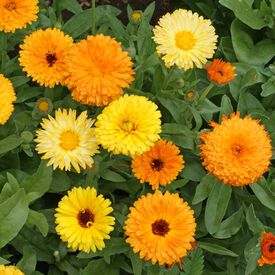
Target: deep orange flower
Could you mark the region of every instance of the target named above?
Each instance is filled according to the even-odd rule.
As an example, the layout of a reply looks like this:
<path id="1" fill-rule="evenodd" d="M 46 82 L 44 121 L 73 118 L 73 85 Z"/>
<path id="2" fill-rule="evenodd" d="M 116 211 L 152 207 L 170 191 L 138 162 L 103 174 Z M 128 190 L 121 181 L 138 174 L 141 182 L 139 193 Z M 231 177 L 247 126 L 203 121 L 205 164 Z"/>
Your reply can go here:
<path id="1" fill-rule="evenodd" d="M 183 169 L 184 165 L 184 161 L 179 149 L 179 148 L 170 141 L 159 140 L 161 141 L 156 142 L 154 146 L 148 151 L 140 155 L 137 155 L 132 161 L 132 168 L 135 175 L 140 181 L 141 183 L 148 182 L 152 187 L 152 189 L 157 189 L 159 185 L 165 186 L 166 184 L 170 184 L 172 180 L 173 180 L 178 176 L 179 172 Z"/>
<path id="2" fill-rule="evenodd" d="M 232 63 L 228 62 L 225 62 L 220 59 L 215 59 L 207 66 L 205 66 L 206 72 L 207 70 L 208 77 L 210 80 L 218 84 L 224 84 L 228 83 L 234 79 L 237 75 L 236 73 L 235 75 L 235 67 L 230 64 Z"/>
<path id="3" fill-rule="evenodd" d="M 275 264 L 275 235 L 274 235 L 271 233 L 266 233 L 264 230 L 263 235 L 263 236 L 261 240 L 261 257 L 258 261 L 258 263 L 261 267 L 262 266 L 265 264 L 271 264 L 269 265 Z"/>
<path id="4" fill-rule="evenodd" d="M 134 72 L 132 68 L 133 64 L 127 52 L 122 50 L 121 44 L 111 37 L 99 34 L 95 36 L 88 36 L 86 40 L 82 40 L 78 43 L 75 44 L 67 58 L 68 78 L 67 76 L 66 84 L 71 91 L 72 89 L 72 95 L 75 100 L 83 104 L 101 106 L 107 105 L 115 99 L 121 96 L 123 92 L 123 88 L 127 88 L 133 80 L 133 76 Z"/>
<path id="5" fill-rule="evenodd" d="M 202 133 L 199 138 L 204 142 L 198 147 L 202 150 L 200 154 L 203 158 L 203 164 L 208 171 L 219 179 L 224 183 L 234 186 L 241 186 L 251 184 L 261 177 L 268 169 L 268 168 L 272 154 L 272 149 L 270 137 L 262 125 L 260 125 L 258 120 L 254 120 L 249 116 L 242 118 L 239 117 L 239 113 L 236 114 L 232 113 L 229 119 L 224 115 L 221 124 L 213 122 L 210 123 L 213 128 L 212 131 Z"/>

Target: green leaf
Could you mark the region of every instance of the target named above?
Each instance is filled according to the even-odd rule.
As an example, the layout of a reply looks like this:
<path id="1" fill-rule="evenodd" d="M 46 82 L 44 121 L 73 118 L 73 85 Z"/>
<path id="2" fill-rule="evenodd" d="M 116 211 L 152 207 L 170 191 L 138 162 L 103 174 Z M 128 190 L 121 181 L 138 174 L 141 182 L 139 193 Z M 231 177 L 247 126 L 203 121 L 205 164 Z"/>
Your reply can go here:
<path id="1" fill-rule="evenodd" d="M 247 262 L 247 265 L 245 271 L 245 275 L 249 275 L 257 268 L 258 264 L 258 259 L 260 258 L 261 252 L 261 247 L 258 238 L 257 234 L 256 236 L 255 236 L 247 242 L 247 243 L 244 250 L 244 255 Z"/>
<path id="2" fill-rule="evenodd" d="M 24 189 L 20 188 L 16 193 L 4 202 L 0 204 L 0 210 L 1 208 L 0 217 L 0 248 L 4 247 L 8 243 L 15 238 L 25 223 L 28 215 L 29 210 L 26 195 Z"/>
<path id="3" fill-rule="evenodd" d="M 28 78 L 24 76 L 15 76 L 17 77 L 12 77 L 8 79 L 12 82 L 14 88 L 17 88 L 25 84 L 30 81 L 30 78 Z"/>
<path id="4" fill-rule="evenodd" d="M 222 184 L 222 183 L 218 181 L 214 186 L 212 189 L 207 201 L 205 212 L 205 225 L 207 229 L 210 234 L 214 234 L 219 228 L 222 220 L 226 212 L 227 208 L 231 195 L 232 190 L 231 186 Z"/>
<path id="5" fill-rule="evenodd" d="M 249 228 L 254 234 L 264 231 L 264 226 L 261 222 L 256 216 L 254 210 L 253 204 L 251 204 L 246 213 L 246 220 L 248 224 Z"/>
<path id="6" fill-rule="evenodd" d="M 183 170 L 180 174 L 181 177 L 184 178 L 194 181 L 199 181 L 204 177 L 206 173 L 204 169 L 202 167 L 198 157 L 194 156 L 195 155 L 189 156 L 185 155 L 184 157 L 185 159 L 185 166 Z"/>
<path id="7" fill-rule="evenodd" d="M 1 265 L 5 265 L 11 263 L 9 261 L 1 257 L 0 258 L 0 263 Z"/>
<path id="8" fill-rule="evenodd" d="M 108 169 L 106 169 L 102 171 L 100 175 L 103 179 L 113 182 L 124 182 L 127 180 L 119 174 Z"/>
<path id="9" fill-rule="evenodd" d="M 60 1 L 57 1 L 57 6 L 58 4 L 59 9 L 63 10 L 65 9 L 72 12 L 72 13 L 77 14 L 78 14 L 82 12 L 82 8 L 81 7 L 77 1 L 78 0 L 64 0 Z"/>
<path id="10" fill-rule="evenodd" d="M 199 247 L 212 253 L 221 255 L 234 257 L 238 257 L 240 255 L 238 255 L 232 251 L 225 248 L 219 245 L 214 244 L 205 242 L 198 242 L 198 247 Z"/>
<path id="11" fill-rule="evenodd" d="M 27 246 L 26 245 L 23 249 L 23 255 L 22 259 L 18 262 L 17 267 L 18 268 L 23 272 L 26 274 L 33 274 L 31 273 L 35 271 L 36 264 L 37 262 L 36 253 L 31 247 Z"/>
<path id="12" fill-rule="evenodd" d="M 184 258 L 184 265 L 182 265 L 183 270 L 185 275 L 201 275 L 203 274 L 204 264 L 204 257 L 201 249 L 199 248 L 197 248 L 192 250 L 190 257 L 186 258 Z"/>
<path id="13" fill-rule="evenodd" d="M 66 191 L 69 189 L 70 189 L 71 183 L 72 180 L 70 178 L 65 171 L 58 170 L 54 170 L 56 171 L 53 171 L 53 177 L 51 185 L 48 191 L 49 192 L 56 193 Z"/>
<path id="14" fill-rule="evenodd" d="M 269 78 L 267 82 L 264 83 L 261 87 L 262 89 L 261 96 L 266 97 L 270 95 L 275 94 L 275 78 L 274 76 L 270 78 Z"/>
<path id="15" fill-rule="evenodd" d="M 30 210 L 29 213 L 28 218 L 26 223 L 29 225 L 37 227 L 38 229 L 45 238 L 48 233 L 49 229 L 49 225 L 47 220 L 45 216 L 43 214 L 33 210 Z"/>
<path id="16" fill-rule="evenodd" d="M 132 265 L 133 273 L 135 275 L 141 275 L 142 273 L 143 262 L 139 257 L 139 256 L 131 251 L 130 252 L 129 254 Z"/>
<path id="17" fill-rule="evenodd" d="M 90 261 L 86 268 L 82 270 L 81 270 L 80 274 L 83 275 L 99 274 L 110 275 L 119 275 L 120 273 L 118 268 L 114 268 L 112 264 L 108 265 L 103 259 L 97 259 L 99 260 L 94 260 Z"/>
<path id="18" fill-rule="evenodd" d="M 221 102 L 219 121 L 221 121 L 222 117 L 222 115 L 224 115 L 229 116 L 234 110 L 232 106 L 231 100 L 230 99 L 227 95 L 223 95 Z"/>
<path id="19" fill-rule="evenodd" d="M 15 135 L 11 135 L 6 138 L 1 140 L 0 143 L 0 155 L 4 154 L 16 148 L 22 144 L 23 143 L 23 139 L 22 138 Z"/>

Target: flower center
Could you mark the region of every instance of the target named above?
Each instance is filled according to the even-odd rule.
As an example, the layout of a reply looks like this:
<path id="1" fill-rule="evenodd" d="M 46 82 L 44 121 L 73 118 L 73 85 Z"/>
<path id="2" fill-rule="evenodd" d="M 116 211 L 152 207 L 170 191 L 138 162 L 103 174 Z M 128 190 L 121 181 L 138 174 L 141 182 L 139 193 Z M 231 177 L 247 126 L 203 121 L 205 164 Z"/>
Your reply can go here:
<path id="1" fill-rule="evenodd" d="M 12 2 L 7 3 L 5 6 L 6 9 L 10 11 L 15 10 L 16 6 L 15 2 L 12 1 Z"/>
<path id="2" fill-rule="evenodd" d="M 136 130 L 136 127 L 134 123 L 128 120 L 126 120 L 122 122 L 120 126 L 120 128 L 124 131 L 128 133 L 131 133 Z"/>
<path id="3" fill-rule="evenodd" d="M 80 211 L 77 216 L 78 222 L 81 227 L 88 228 L 93 224 L 94 220 L 94 214 L 88 209 L 83 209 L 85 210 Z"/>
<path id="4" fill-rule="evenodd" d="M 232 150 L 232 154 L 236 156 L 238 156 L 242 153 L 242 149 L 241 145 L 237 144 L 235 146 L 234 144 L 231 148 Z"/>
<path id="5" fill-rule="evenodd" d="M 151 166 L 153 170 L 160 171 L 164 166 L 164 164 L 162 160 L 160 159 L 153 159 L 151 163 Z"/>
<path id="6" fill-rule="evenodd" d="M 61 134 L 60 142 L 60 146 L 67 151 L 71 151 L 75 149 L 78 145 L 79 144 L 79 140 L 78 135 L 71 131 L 66 131 Z"/>
<path id="7" fill-rule="evenodd" d="M 47 53 L 46 55 L 46 59 L 48 63 L 49 67 L 52 67 L 55 63 L 57 60 L 57 59 L 55 54 Z"/>
<path id="8" fill-rule="evenodd" d="M 191 32 L 187 31 L 182 31 L 178 33 L 177 33 L 175 38 L 176 46 L 182 50 L 185 51 L 187 51 L 193 48 L 195 44 L 196 40 Z"/>
<path id="9" fill-rule="evenodd" d="M 165 220 L 161 219 L 160 220 L 156 220 L 152 225 L 152 230 L 153 234 L 161 236 L 164 236 L 170 231 L 169 226 L 169 225 Z"/>
<path id="10" fill-rule="evenodd" d="M 222 76 L 225 74 L 220 70 L 218 70 L 218 73 Z"/>
<path id="11" fill-rule="evenodd" d="M 49 103 L 46 101 L 41 101 L 40 103 L 39 101 L 38 107 L 41 112 L 47 112 L 49 108 Z"/>
<path id="12" fill-rule="evenodd" d="M 271 244 L 273 245 L 270 245 L 269 249 L 269 253 L 270 251 L 271 253 L 275 251 L 275 244 Z"/>

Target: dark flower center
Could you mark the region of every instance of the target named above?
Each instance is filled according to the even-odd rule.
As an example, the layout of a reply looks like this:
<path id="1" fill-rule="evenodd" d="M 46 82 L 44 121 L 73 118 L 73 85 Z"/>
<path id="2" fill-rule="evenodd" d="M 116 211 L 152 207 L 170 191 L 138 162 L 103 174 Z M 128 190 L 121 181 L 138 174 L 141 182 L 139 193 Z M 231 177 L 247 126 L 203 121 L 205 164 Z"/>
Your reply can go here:
<path id="1" fill-rule="evenodd" d="M 49 65 L 49 67 L 52 67 L 57 60 L 56 55 L 54 54 L 47 53 L 46 55 L 46 59 Z"/>
<path id="2" fill-rule="evenodd" d="M 81 211 L 80 211 L 77 216 L 79 224 L 81 227 L 88 228 L 91 226 L 94 221 L 94 215 L 89 209 L 85 209 Z"/>
<path id="3" fill-rule="evenodd" d="M 7 3 L 5 6 L 6 9 L 10 11 L 15 10 L 16 7 L 15 2 L 12 1 L 12 2 Z"/>
<path id="4" fill-rule="evenodd" d="M 165 220 L 161 219 L 160 220 L 156 220 L 152 225 L 152 230 L 153 234 L 157 235 L 164 236 L 168 233 L 170 229 L 169 230 L 169 225 Z"/>
<path id="5" fill-rule="evenodd" d="M 151 165 L 152 169 L 158 171 L 160 171 L 164 166 L 164 164 L 162 160 L 160 159 L 154 159 L 153 161 L 152 159 Z"/>
<path id="6" fill-rule="evenodd" d="M 218 73 L 222 76 L 225 74 L 220 70 L 218 70 Z"/>
<path id="7" fill-rule="evenodd" d="M 269 253 L 270 251 L 272 253 L 274 250 L 275 252 L 275 244 L 271 244 L 273 245 L 270 245 L 269 249 Z"/>

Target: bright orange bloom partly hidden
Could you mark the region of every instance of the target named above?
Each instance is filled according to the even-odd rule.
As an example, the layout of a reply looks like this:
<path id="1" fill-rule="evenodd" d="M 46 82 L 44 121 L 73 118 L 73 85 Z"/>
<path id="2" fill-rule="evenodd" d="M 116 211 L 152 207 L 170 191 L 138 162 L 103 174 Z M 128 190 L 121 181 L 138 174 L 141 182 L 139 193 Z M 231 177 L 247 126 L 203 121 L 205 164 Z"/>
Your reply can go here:
<path id="1" fill-rule="evenodd" d="M 184 161 L 179 149 L 170 141 L 159 140 L 161 141 L 156 142 L 154 146 L 148 151 L 140 155 L 137 155 L 132 161 L 132 168 L 135 175 L 140 181 L 141 183 L 148 182 L 152 187 L 152 189 L 157 189 L 159 185 L 165 186 L 166 184 L 170 184 L 177 176 L 184 166 Z"/>
<path id="2" fill-rule="evenodd" d="M 126 51 L 122 51 L 121 44 L 113 38 L 100 34 L 95 36 L 88 36 L 86 40 L 82 40 L 73 47 L 70 54 L 67 59 L 68 75 L 66 82 L 69 89 L 72 90 L 72 95 L 75 100 L 83 104 L 101 106 L 107 105 L 112 101 L 121 96 L 123 92 L 123 88 L 127 88 L 133 80 L 133 76 L 134 72 L 132 68 L 133 64 L 127 52 Z"/>
<path id="3" fill-rule="evenodd" d="M 249 116 L 242 118 L 239 117 L 239 113 L 236 114 L 232 113 L 229 119 L 224 115 L 221 124 L 213 122 L 210 123 L 213 128 L 212 131 L 202 133 L 200 137 L 204 143 L 200 145 L 201 152 L 200 154 L 203 158 L 203 164 L 208 171 L 219 179 L 224 183 L 234 186 L 241 186 L 251 184 L 261 177 L 268 169 L 272 153 L 271 141 L 268 134 L 262 125 L 259 124 L 258 120 L 254 120 Z"/>
<path id="4" fill-rule="evenodd" d="M 275 235 L 274 235 L 271 233 L 266 233 L 264 230 L 263 235 L 263 236 L 261 240 L 261 257 L 258 261 L 258 263 L 261 267 L 262 266 L 265 264 L 271 264 L 269 265 L 275 264 Z"/>
<path id="5" fill-rule="evenodd" d="M 192 244 L 195 240 L 194 238 L 196 225 L 194 217 L 194 212 L 186 202 L 176 194 L 171 194 L 167 192 L 164 194 L 157 190 L 153 195 L 149 193 L 145 196 L 143 196 L 134 203 L 134 207 L 130 207 L 130 213 L 125 223 L 125 233 L 128 237 L 125 241 L 130 244 L 134 252 L 139 254 L 141 259 L 151 260 L 153 264 L 158 263 L 161 265 L 166 264 L 170 265 L 176 262 L 180 262 L 181 258 L 187 255 L 188 251 L 192 248 Z"/>
<path id="6" fill-rule="evenodd" d="M 212 81 L 218 84 L 224 84 L 228 83 L 234 79 L 237 75 L 236 73 L 235 75 L 235 67 L 230 64 L 232 63 L 228 62 L 225 62 L 220 59 L 214 59 L 209 66 L 205 66 L 208 76 L 208 78 Z"/>
<path id="7" fill-rule="evenodd" d="M 15 32 L 16 29 L 20 29 L 24 28 L 28 24 L 32 23 L 33 21 L 37 20 L 37 15 L 39 11 L 38 4 L 38 0 L 0 0 L 0 31 L 9 32 Z"/>

